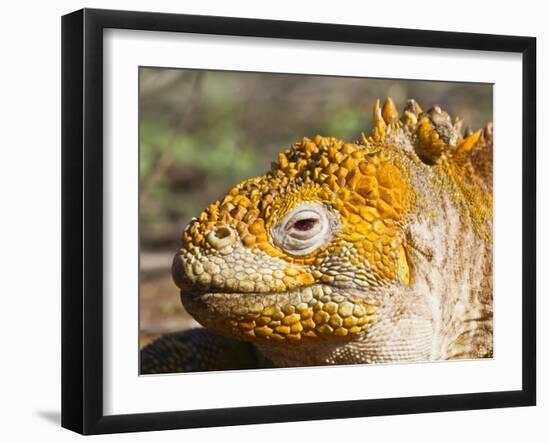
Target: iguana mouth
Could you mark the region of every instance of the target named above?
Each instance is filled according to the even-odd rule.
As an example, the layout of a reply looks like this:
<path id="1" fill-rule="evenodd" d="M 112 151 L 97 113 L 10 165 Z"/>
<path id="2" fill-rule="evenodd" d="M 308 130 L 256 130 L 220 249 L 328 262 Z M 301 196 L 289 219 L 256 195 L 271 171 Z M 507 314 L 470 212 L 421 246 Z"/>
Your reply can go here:
<path id="1" fill-rule="evenodd" d="M 378 303 L 324 284 L 316 284 L 297 288 L 284 292 L 246 293 L 205 291 L 181 291 L 181 300 L 188 312 L 206 327 L 221 333 L 246 340 L 260 342 L 270 341 L 275 342 L 296 341 L 326 338 L 351 338 L 366 330 L 375 319 Z"/>

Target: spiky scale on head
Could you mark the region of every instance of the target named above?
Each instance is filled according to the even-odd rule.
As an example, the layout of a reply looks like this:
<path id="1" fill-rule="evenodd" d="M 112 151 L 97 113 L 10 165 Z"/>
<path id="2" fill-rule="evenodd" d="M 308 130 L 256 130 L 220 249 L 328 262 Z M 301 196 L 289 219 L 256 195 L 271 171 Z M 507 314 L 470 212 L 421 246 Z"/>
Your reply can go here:
<path id="1" fill-rule="evenodd" d="M 433 189 L 441 189 L 475 225 L 482 226 L 491 215 L 491 195 L 475 189 L 479 181 L 467 158 L 484 141 L 480 131 L 465 137 L 460 133 L 460 122 L 451 123 L 450 117 L 437 106 L 424 113 L 416 102 L 409 100 L 401 116 L 390 98 L 382 106 L 376 101 L 373 112 L 374 128 L 369 136 L 361 134 L 361 141 L 348 143 L 333 137 L 304 138 L 279 154 L 268 173 L 237 185 L 221 200 L 210 205 L 182 234 L 182 247 L 174 261 L 173 276 L 182 291 L 182 300 L 189 311 L 206 326 L 238 338 L 260 342 L 280 342 L 310 340 L 340 340 L 359 335 L 381 316 L 374 315 L 390 293 L 409 286 L 415 274 L 414 263 L 410 263 L 409 250 L 415 239 L 408 238 L 407 228 L 422 211 L 426 214 L 439 212 L 439 203 L 427 202 Z"/>

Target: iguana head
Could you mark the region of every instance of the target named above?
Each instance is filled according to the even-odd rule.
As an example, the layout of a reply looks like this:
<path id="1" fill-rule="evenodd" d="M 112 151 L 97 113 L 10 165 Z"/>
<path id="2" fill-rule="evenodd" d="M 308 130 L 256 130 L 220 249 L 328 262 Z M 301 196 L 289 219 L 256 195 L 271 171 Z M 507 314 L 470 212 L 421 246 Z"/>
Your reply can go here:
<path id="1" fill-rule="evenodd" d="M 439 110 L 424 114 L 413 100 L 401 116 L 389 98 L 381 109 L 377 101 L 374 111 L 375 128 L 370 136 L 361 135 L 361 141 L 350 143 L 331 137 L 304 138 L 280 154 L 267 174 L 239 183 L 220 201 L 214 202 L 184 229 L 181 248 L 174 259 L 173 278 L 180 289 L 185 307 L 203 325 L 218 332 L 258 343 L 321 342 L 342 343 L 360 335 L 380 319 L 387 299 L 410 288 L 415 277 L 414 265 L 411 261 L 407 227 L 426 198 L 423 192 L 418 192 L 419 168 L 430 168 L 430 164 L 442 164 L 446 155 L 458 155 L 471 149 L 479 137 L 479 132 L 465 138 L 457 136 L 457 128 L 452 123 L 446 126 L 433 117 L 443 113 Z"/>

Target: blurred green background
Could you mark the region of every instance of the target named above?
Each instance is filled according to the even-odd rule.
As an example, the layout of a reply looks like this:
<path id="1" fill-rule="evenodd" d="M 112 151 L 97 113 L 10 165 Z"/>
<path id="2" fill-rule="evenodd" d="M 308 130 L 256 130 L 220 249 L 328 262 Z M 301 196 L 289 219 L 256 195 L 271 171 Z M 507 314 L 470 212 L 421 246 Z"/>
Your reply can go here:
<path id="1" fill-rule="evenodd" d="M 141 319 L 142 344 L 159 334 L 196 325 L 182 310 L 177 289 L 170 279 L 171 257 L 178 247 L 182 229 L 190 219 L 240 181 L 266 172 L 279 152 L 304 136 L 329 135 L 352 141 L 357 140 L 361 131 L 370 131 L 372 124 L 372 107 L 376 98 L 392 97 L 400 111 L 408 98 L 415 98 L 425 111 L 437 103 L 453 116 L 458 115 L 464 120 L 464 128 L 478 129 L 492 119 L 492 85 L 482 84 L 357 78 L 154 68 L 140 68 L 140 175 Z"/>

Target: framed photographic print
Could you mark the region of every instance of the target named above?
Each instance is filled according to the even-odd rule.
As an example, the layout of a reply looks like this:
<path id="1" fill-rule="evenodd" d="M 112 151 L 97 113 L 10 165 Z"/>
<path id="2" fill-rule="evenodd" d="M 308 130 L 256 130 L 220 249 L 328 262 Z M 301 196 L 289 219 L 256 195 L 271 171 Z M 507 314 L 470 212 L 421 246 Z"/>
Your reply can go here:
<path id="1" fill-rule="evenodd" d="M 84 434 L 91 434 L 535 405 L 535 390 L 535 234 L 535 50 L 535 38 L 200 16 L 84 9 L 62 17 L 63 188 L 62 426 Z"/>

